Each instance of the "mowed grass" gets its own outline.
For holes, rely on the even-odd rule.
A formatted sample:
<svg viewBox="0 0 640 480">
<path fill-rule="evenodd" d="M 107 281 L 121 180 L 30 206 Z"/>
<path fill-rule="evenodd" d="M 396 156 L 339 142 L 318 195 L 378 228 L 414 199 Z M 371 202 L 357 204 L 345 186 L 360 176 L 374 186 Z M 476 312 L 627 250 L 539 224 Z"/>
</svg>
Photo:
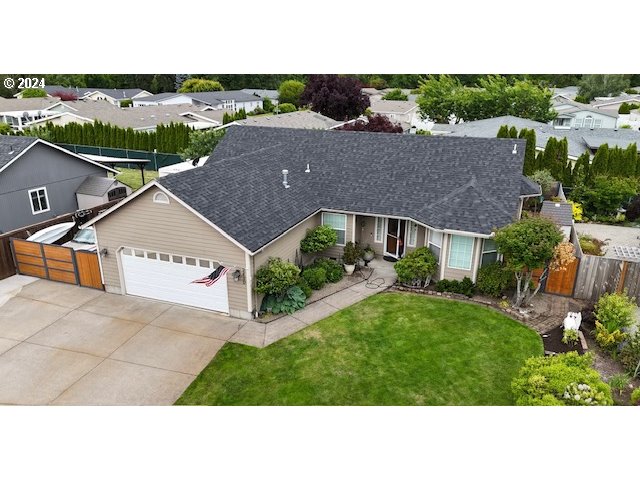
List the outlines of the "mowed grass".
<svg viewBox="0 0 640 480">
<path fill-rule="evenodd" d="M 136 190 L 142 187 L 142 177 L 139 169 L 131 169 L 116 167 L 117 170 L 122 172 L 114 177 L 121 182 L 129 186 L 134 190 Z M 158 177 L 158 172 L 152 170 L 144 171 L 145 184 Z"/>
<path fill-rule="evenodd" d="M 527 357 L 543 354 L 543 346 L 538 334 L 496 311 L 472 304 L 401 293 L 384 293 L 375 295 L 291 336 L 262 349 L 227 343 L 177 401 L 177 405 L 512 405 L 510 382 Z"/>
</svg>

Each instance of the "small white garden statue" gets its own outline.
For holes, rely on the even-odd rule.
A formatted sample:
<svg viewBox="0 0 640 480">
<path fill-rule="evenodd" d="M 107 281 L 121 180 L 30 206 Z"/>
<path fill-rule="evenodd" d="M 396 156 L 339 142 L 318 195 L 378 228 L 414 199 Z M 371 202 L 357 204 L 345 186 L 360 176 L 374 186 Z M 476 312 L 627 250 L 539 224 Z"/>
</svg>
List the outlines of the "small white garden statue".
<svg viewBox="0 0 640 480">
<path fill-rule="evenodd" d="M 568 329 L 577 330 L 580 328 L 581 322 L 581 312 L 569 312 L 563 321 L 563 327 L 566 331 Z"/>
</svg>

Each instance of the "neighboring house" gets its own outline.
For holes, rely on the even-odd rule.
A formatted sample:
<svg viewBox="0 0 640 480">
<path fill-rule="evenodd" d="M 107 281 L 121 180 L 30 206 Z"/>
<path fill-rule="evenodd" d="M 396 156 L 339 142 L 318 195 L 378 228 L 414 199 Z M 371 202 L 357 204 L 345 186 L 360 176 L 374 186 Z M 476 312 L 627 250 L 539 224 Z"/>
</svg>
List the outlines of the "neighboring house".
<svg viewBox="0 0 640 480">
<path fill-rule="evenodd" d="M 241 91 L 248 94 L 252 95 L 257 96 L 263 99 L 268 98 L 271 100 L 272 104 L 277 105 L 279 102 L 279 94 L 278 90 L 260 89 L 242 89 Z"/>
<path fill-rule="evenodd" d="M 214 110 L 225 110 L 236 112 L 243 109 L 248 113 L 258 108 L 263 108 L 263 101 L 261 97 L 238 90 L 236 91 L 220 91 L 189 93 L 163 93 L 150 96 L 140 99 L 134 99 L 133 104 L 134 107 L 142 107 L 152 105 L 189 104 L 202 109 L 206 108 Z"/>
<path fill-rule="evenodd" d="M 624 148 L 634 143 L 640 146 L 640 132 L 628 129 L 600 128 L 595 129 L 583 128 L 557 128 L 547 124 L 513 116 L 503 116 L 457 124 L 435 124 L 431 130 L 433 135 L 439 135 L 462 136 L 486 138 L 495 137 L 501 125 L 515 126 L 519 131 L 523 128 L 532 129 L 536 132 L 536 150 L 543 151 L 550 137 L 561 139 L 566 138 L 568 142 L 568 155 L 570 160 L 574 160 L 587 151 L 591 156 L 596 152 L 599 146 L 606 143 L 610 146 L 618 146 Z"/>
<path fill-rule="evenodd" d="M 307 110 L 293 112 L 275 115 L 255 116 L 250 116 L 246 119 L 236 121 L 231 123 L 238 125 L 251 126 L 272 127 L 327 130 L 332 129 L 345 124 L 345 122 L 336 121 L 319 113 Z"/>
<path fill-rule="evenodd" d="M 0 97 L 0 122 L 9 124 L 15 130 L 22 130 L 25 125 L 33 121 L 43 119 L 56 114 L 63 102 L 56 98 L 36 98 L 14 99 L 7 99 Z"/>
<path fill-rule="evenodd" d="M 89 88 L 81 88 L 77 87 L 71 88 L 58 85 L 51 85 L 43 88 L 47 93 L 48 97 L 55 97 L 57 93 L 62 93 L 75 96 L 79 100 L 105 100 L 114 105 L 120 105 L 120 101 L 133 100 L 153 95 L 149 92 L 138 88 L 130 89 Z M 18 98 L 22 98 L 22 92 L 18 92 L 14 97 Z"/>
<path fill-rule="evenodd" d="M 257 270 L 273 256 L 294 262 L 299 254 L 299 246 L 308 229 L 321 224 L 329 225 L 337 232 L 338 244 L 323 253 L 327 256 L 340 259 L 347 241 L 371 245 L 379 257 L 398 258 L 418 247 L 428 246 L 440 260 L 436 278 L 475 280 L 480 265 L 495 261 L 497 254 L 492 237 L 494 229 L 510 223 L 520 217 L 524 197 L 540 195 L 540 187 L 522 175 L 525 146 L 524 140 L 437 137 L 375 133 L 232 126 L 204 166 L 156 180 L 89 222 L 95 226 L 105 288 L 110 292 L 148 297 L 217 311 L 248 319 L 255 317 L 262 298 L 254 290 Z M 192 281 L 205 278 L 222 266 L 229 270 L 210 288 Z M 283 181 L 283 170 L 288 170 L 287 181 Z"/>
<path fill-rule="evenodd" d="M 624 103 L 632 104 L 630 103 L 640 104 L 640 95 L 636 94 L 631 95 L 631 94 L 622 93 L 618 96 L 614 97 L 596 97 L 590 104 L 590 106 L 598 110 L 608 112 L 614 114 L 618 114 L 619 107 Z"/>
<path fill-rule="evenodd" d="M 23 124 L 22 127 L 42 126 L 49 122 L 55 125 L 65 125 L 69 123 L 91 123 L 98 121 L 116 126 L 135 130 L 152 131 L 160 124 L 183 123 L 197 130 L 217 127 L 222 125 L 224 112 L 220 110 L 202 110 L 190 104 L 177 104 L 148 106 L 143 109 L 135 108 L 121 108 L 103 101 L 97 102 L 82 100 L 59 102 L 65 107 L 64 111 L 59 111 L 58 105 L 53 108 L 57 110 L 46 116 Z"/>
<path fill-rule="evenodd" d="M 592 106 L 580 103 L 561 96 L 557 96 L 552 103 L 557 115 L 555 119 L 549 123 L 555 127 L 568 128 L 591 128 L 595 129 L 602 128 L 616 128 L 618 114 L 607 111 L 597 109 Z"/>
<path fill-rule="evenodd" d="M 571 239 L 571 230 L 574 224 L 572 208 L 571 203 L 551 201 L 544 201 L 540 213 L 541 216 L 551 219 L 562 231 L 566 240 Z"/>
<path fill-rule="evenodd" d="M 552 88 L 553 93 L 551 98 L 554 100 L 558 97 L 561 96 L 569 100 L 574 100 L 578 94 L 579 88 L 578 86 L 568 86 L 566 87 L 556 88 Z"/>
<path fill-rule="evenodd" d="M 413 127 L 427 130 L 430 125 L 422 120 L 420 116 L 417 103 L 410 101 L 380 100 L 371 103 L 370 110 L 375 114 L 379 114 L 385 116 L 394 123 L 398 123 L 402 126 L 404 131 L 408 131 Z"/>
<path fill-rule="evenodd" d="M 76 191 L 77 206 L 79 210 L 90 209 L 96 206 L 103 205 L 109 202 L 127 197 L 132 193 L 131 187 L 120 182 L 112 177 L 107 177 L 92 175 L 85 178 Z"/>
<path fill-rule="evenodd" d="M 97 163 L 42 140 L 31 137 L 1 135 L 0 143 L 0 232 L 5 232 L 36 223 L 64 214 L 76 211 L 78 207 L 76 193 L 83 183 L 91 176 L 106 177 L 108 173 L 118 174 L 116 170 Z"/>
</svg>

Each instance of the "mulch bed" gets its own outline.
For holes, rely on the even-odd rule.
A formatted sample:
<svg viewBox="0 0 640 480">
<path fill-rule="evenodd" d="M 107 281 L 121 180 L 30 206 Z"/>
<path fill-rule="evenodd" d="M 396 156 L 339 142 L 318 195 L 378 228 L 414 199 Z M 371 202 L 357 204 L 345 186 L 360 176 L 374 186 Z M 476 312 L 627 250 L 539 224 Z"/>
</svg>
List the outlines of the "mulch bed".
<svg viewBox="0 0 640 480">
<path fill-rule="evenodd" d="M 584 351 L 579 340 L 575 345 L 562 343 L 562 339 L 564 330 L 562 326 L 559 326 L 542 334 L 541 335 L 543 342 L 545 352 L 564 353 L 571 351 L 575 351 L 582 355 Z"/>
</svg>

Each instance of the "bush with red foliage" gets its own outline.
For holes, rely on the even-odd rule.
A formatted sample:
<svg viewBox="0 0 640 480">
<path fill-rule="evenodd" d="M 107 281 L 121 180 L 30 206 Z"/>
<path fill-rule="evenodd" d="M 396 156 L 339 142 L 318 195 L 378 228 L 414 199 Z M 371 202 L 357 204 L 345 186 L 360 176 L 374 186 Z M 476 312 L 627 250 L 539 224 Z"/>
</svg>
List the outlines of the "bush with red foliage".
<svg viewBox="0 0 640 480">
<path fill-rule="evenodd" d="M 312 110 L 336 120 L 346 120 L 356 118 L 363 113 L 370 104 L 369 98 L 361 92 L 362 86 L 355 78 L 336 75 L 323 74 L 319 75 L 310 75 L 300 99 L 301 105 L 309 105 Z"/>
<path fill-rule="evenodd" d="M 57 97 L 61 99 L 59 100 L 66 101 L 74 101 L 78 99 L 77 95 L 75 93 L 66 91 L 56 91 L 51 94 L 52 97 Z"/>
<path fill-rule="evenodd" d="M 349 123 L 335 129 L 339 130 L 372 132 L 399 133 L 403 133 L 403 129 L 401 125 L 393 122 L 386 116 L 380 114 L 376 114 L 368 117 L 368 121 L 360 120 L 360 119 L 352 123 Z"/>
</svg>

